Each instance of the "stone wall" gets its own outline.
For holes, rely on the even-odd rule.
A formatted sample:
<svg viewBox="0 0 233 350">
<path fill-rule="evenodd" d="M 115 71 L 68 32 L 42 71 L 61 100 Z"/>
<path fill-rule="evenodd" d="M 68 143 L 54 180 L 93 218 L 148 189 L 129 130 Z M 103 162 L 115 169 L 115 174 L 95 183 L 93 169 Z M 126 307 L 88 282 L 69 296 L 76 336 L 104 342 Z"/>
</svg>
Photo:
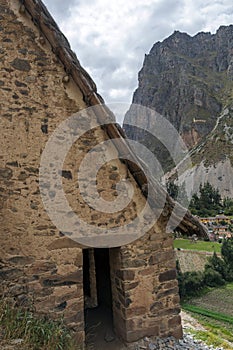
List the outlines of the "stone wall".
<svg viewBox="0 0 233 350">
<path fill-rule="evenodd" d="M 176 279 L 175 261 L 174 252 L 172 248 L 172 238 L 160 231 L 153 228 L 144 238 L 131 245 L 118 250 L 114 250 L 110 255 L 111 261 L 114 261 L 114 267 L 112 264 L 112 271 L 115 271 L 114 276 L 115 280 L 111 284 L 115 286 L 113 289 L 113 306 L 115 318 L 115 325 L 122 338 L 129 342 L 133 342 L 146 336 L 162 336 L 172 335 L 178 338 L 182 336 L 182 332 L 179 315 L 180 311 L 177 280 Z"/>
<path fill-rule="evenodd" d="M 68 117 L 86 107 L 85 98 L 70 77 L 67 81 L 65 69 L 52 51 L 49 44 L 25 12 L 20 13 L 18 0 L 9 1 L 0 0 L 0 38 L 2 45 L 0 51 L 1 74 L 0 83 L 1 94 L 0 185 L 0 214 L 1 294 L 13 297 L 18 305 L 33 305 L 38 313 L 45 313 L 54 319 L 64 315 L 67 322 L 76 332 L 78 341 L 84 341 L 84 308 L 82 267 L 83 263 L 82 247 L 59 231 L 50 220 L 44 208 L 39 191 L 39 170 L 41 155 L 49 137 L 58 125 Z M 164 231 L 165 223 L 160 220 L 148 234 L 133 244 L 120 248 L 110 249 L 110 255 L 114 319 L 116 330 L 125 341 L 132 342 L 144 336 L 163 336 L 172 335 L 180 337 L 182 333 L 180 324 L 178 291 L 175 270 L 175 260 L 172 248 L 172 239 Z M 118 154 L 113 145 L 106 150 L 116 159 L 102 167 L 98 174 L 98 188 L 104 199 L 113 200 L 116 196 L 116 185 L 120 178 L 130 179 L 134 187 L 134 195 L 130 204 L 120 213 L 109 214 L 97 213 L 84 202 L 80 194 L 77 182 L 77 171 L 84 156 L 93 147 L 107 138 L 102 128 L 95 128 L 75 143 L 67 155 L 62 174 L 64 188 L 71 208 L 90 224 L 108 228 L 122 225 L 134 219 L 146 202 L 124 164 L 117 159 Z M 94 116 L 89 119 L 84 118 L 82 124 L 91 128 Z"/>
<path fill-rule="evenodd" d="M 1 140 L 0 175 L 1 215 L 0 219 L 1 251 L 2 266 L 1 273 L 1 284 L 2 292 L 15 297 L 17 304 L 24 305 L 33 302 L 37 311 L 48 314 L 52 317 L 59 317 L 64 313 L 68 323 L 73 325 L 82 340 L 84 336 L 82 277 L 82 249 L 76 245 L 54 249 L 50 245 L 62 235 L 49 219 L 45 211 L 40 197 L 38 180 L 40 157 L 48 137 L 59 123 L 73 113 L 85 107 L 80 91 L 70 82 L 69 86 L 63 83 L 64 69 L 51 51 L 48 43 L 44 41 L 29 17 L 20 14 L 18 10 L 19 5 L 17 1 L 0 1 L 1 12 L 0 34 L 1 40 L 1 76 L 0 80 L 1 98 Z M 71 95 L 76 95 L 75 101 Z"/>
<path fill-rule="evenodd" d="M 214 254 L 213 253 L 197 251 L 183 250 L 175 250 L 176 258 L 179 262 L 180 266 L 182 272 L 193 271 L 204 271 L 205 264 L 208 262 L 208 258 L 212 256 Z"/>
</svg>

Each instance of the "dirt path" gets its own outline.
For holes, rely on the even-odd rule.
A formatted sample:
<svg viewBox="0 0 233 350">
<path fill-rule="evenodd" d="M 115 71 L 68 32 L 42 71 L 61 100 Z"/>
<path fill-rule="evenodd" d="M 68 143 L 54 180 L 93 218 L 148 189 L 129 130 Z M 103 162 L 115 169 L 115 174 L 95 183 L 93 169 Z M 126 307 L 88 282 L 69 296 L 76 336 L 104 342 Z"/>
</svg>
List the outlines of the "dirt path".
<svg viewBox="0 0 233 350">
<path fill-rule="evenodd" d="M 181 311 L 182 325 L 184 330 L 187 329 L 201 330 L 204 331 L 206 330 L 198 321 L 189 314 L 184 311 Z"/>
<path fill-rule="evenodd" d="M 88 311 L 91 313 L 87 317 L 86 321 L 88 325 L 87 334 L 86 333 L 87 341 L 87 350 L 94 350 L 98 349 L 105 350 L 126 350 L 126 348 L 120 341 L 116 336 L 113 330 L 113 325 L 111 313 L 108 309 L 101 307 Z"/>
</svg>

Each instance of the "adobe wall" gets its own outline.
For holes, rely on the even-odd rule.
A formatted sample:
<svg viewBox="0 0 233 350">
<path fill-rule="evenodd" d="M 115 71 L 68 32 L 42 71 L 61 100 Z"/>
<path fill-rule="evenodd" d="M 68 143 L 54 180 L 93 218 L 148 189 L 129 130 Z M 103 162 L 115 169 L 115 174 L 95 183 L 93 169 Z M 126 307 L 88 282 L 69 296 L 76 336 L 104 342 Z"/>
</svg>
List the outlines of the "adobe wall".
<svg viewBox="0 0 233 350">
<path fill-rule="evenodd" d="M 1 294 L 13 296 L 19 305 L 34 304 L 37 311 L 57 318 L 64 314 L 66 321 L 76 331 L 78 340 L 82 341 L 84 337 L 82 255 L 82 247 L 68 238 L 54 226 L 46 213 L 39 193 L 39 170 L 41 155 L 49 137 L 59 124 L 74 113 L 86 107 L 82 94 L 72 80 L 68 82 L 64 79 L 66 72 L 46 41 L 27 15 L 19 12 L 19 1 L 0 1 L 0 40 L 2 44 L 0 51 L 1 74 L 0 79 L 1 100 L 0 179 L 0 214 Z M 112 249 L 110 255 L 114 305 L 115 324 L 119 334 L 129 343 L 146 335 L 161 336 L 173 335 L 178 337 L 182 334 L 180 322 L 178 289 L 175 273 L 175 261 L 171 238 L 164 232 L 165 222 L 160 221 L 143 239 L 125 247 Z M 145 200 L 122 162 L 115 160 L 101 168 L 98 174 L 98 186 L 104 198 L 112 201 L 116 196 L 115 186 L 121 177 L 129 178 L 134 186 L 135 193 L 131 203 L 122 212 L 109 215 L 96 212 L 88 207 L 80 196 L 76 175 L 81 161 L 87 152 L 95 145 L 106 139 L 104 131 L 100 128 L 91 131 L 70 149 L 64 165 L 65 174 L 63 184 L 71 207 L 90 224 L 106 227 L 118 226 L 135 218 L 145 204 Z M 107 150 L 117 159 L 117 153 L 114 147 Z M 83 123 L 91 127 L 93 120 L 84 119 Z"/>
</svg>

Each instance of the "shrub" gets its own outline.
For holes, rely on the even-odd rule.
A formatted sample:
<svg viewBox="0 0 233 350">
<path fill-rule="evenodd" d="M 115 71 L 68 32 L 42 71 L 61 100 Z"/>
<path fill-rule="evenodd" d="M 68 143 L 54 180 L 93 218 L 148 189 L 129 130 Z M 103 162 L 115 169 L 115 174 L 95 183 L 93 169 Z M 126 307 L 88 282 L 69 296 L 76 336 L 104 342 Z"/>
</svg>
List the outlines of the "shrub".
<svg viewBox="0 0 233 350">
<path fill-rule="evenodd" d="M 214 252 L 212 258 L 211 256 L 208 260 L 208 262 L 205 266 L 205 270 L 210 268 L 213 270 L 214 270 L 220 274 L 223 279 L 226 279 L 227 277 L 227 266 L 224 260 L 217 256 L 216 252 Z"/>
<path fill-rule="evenodd" d="M 200 292 L 204 286 L 203 279 L 203 273 L 199 271 L 197 272 L 186 272 L 179 275 L 178 274 L 178 279 L 180 294 L 181 298 L 183 298 L 191 296 L 197 296 Z"/>
<path fill-rule="evenodd" d="M 179 288 L 179 291 L 181 299 L 185 299 L 187 297 L 191 297 L 196 296 L 206 287 L 215 287 L 224 285 L 228 281 L 233 281 L 233 238 L 228 240 L 224 240 L 223 243 L 221 252 L 222 252 L 223 259 L 217 256 L 216 252 L 214 252 L 213 256 L 209 258 L 209 260 L 205 267 L 204 273 L 200 272 L 188 272 L 182 273 L 180 269 L 179 263 L 177 261 L 177 272 Z"/>
<path fill-rule="evenodd" d="M 231 239 L 224 239 L 221 250 L 221 253 L 226 265 L 227 272 L 227 276 L 226 277 L 227 281 L 233 281 L 233 238 L 229 238 Z"/>
<path fill-rule="evenodd" d="M 224 285 L 226 283 L 221 274 L 217 271 L 212 268 L 208 267 L 210 268 L 206 268 L 204 272 L 204 284 L 210 287 L 215 287 Z"/>
<path fill-rule="evenodd" d="M 224 239 L 221 250 L 221 255 L 222 253 L 223 258 L 227 265 L 231 266 L 233 269 L 233 238 L 229 238 L 231 239 Z"/>
</svg>

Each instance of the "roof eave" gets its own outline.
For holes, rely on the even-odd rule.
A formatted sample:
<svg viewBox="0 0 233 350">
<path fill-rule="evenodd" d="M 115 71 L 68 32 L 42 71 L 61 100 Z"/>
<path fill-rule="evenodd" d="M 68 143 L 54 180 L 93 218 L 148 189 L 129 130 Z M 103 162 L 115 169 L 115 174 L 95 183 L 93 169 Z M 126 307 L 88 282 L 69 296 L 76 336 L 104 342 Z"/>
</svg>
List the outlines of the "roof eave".
<svg viewBox="0 0 233 350">
<path fill-rule="evenodd" d="M 69 42 L 60 30 L 56 23 L 41 0 L 19 0 L 19 1 L 32 18 L 33 21 L 40 31 L 43 36 L 47 39 L 50 44 L 53 51 L 56 55 L 63 65 L 67 75 L 70 75 L 81 91 L 82 92 L 85 103 L 89 106 L 99 105 L 101 107 L 97 111 L 97 117 L 100 123 L 105 125 L 103 127 L 110 138 L 111 139 L 120 139 L 121 143 L 117 142 L 116 146 L 120 155 L 129 154 L 133 162 L 126 162 L 130 172 L 140 187 L 142 192 L 145 197 L 147 196 L 146 181 L 145 175 L 142 169 L 134 165 L 140 162 L 134 154 L 127 143 L 125 137 L 124 132 L 118 124 L 105 122 L 110 120 L 114 120 L 112 112 L 103 104 L 104 102 L 103 98 L 97 93 L 97 89 L 95 84 L 91 77 L 81 65 L 76 55 L 71 49 Z M 207 233 L 202 224 L 187 211 L 179 225 L 178 229 L 182 232 L 189 235 L 195 233 L 199 236 L 206 237 Z M 175 205 L 175 202 L 166 194 L 167 201 L 166 203 L 171 212 Z M 164 189 L 158 184 L 159 191 L 164 191 Z"/>
</svg>

